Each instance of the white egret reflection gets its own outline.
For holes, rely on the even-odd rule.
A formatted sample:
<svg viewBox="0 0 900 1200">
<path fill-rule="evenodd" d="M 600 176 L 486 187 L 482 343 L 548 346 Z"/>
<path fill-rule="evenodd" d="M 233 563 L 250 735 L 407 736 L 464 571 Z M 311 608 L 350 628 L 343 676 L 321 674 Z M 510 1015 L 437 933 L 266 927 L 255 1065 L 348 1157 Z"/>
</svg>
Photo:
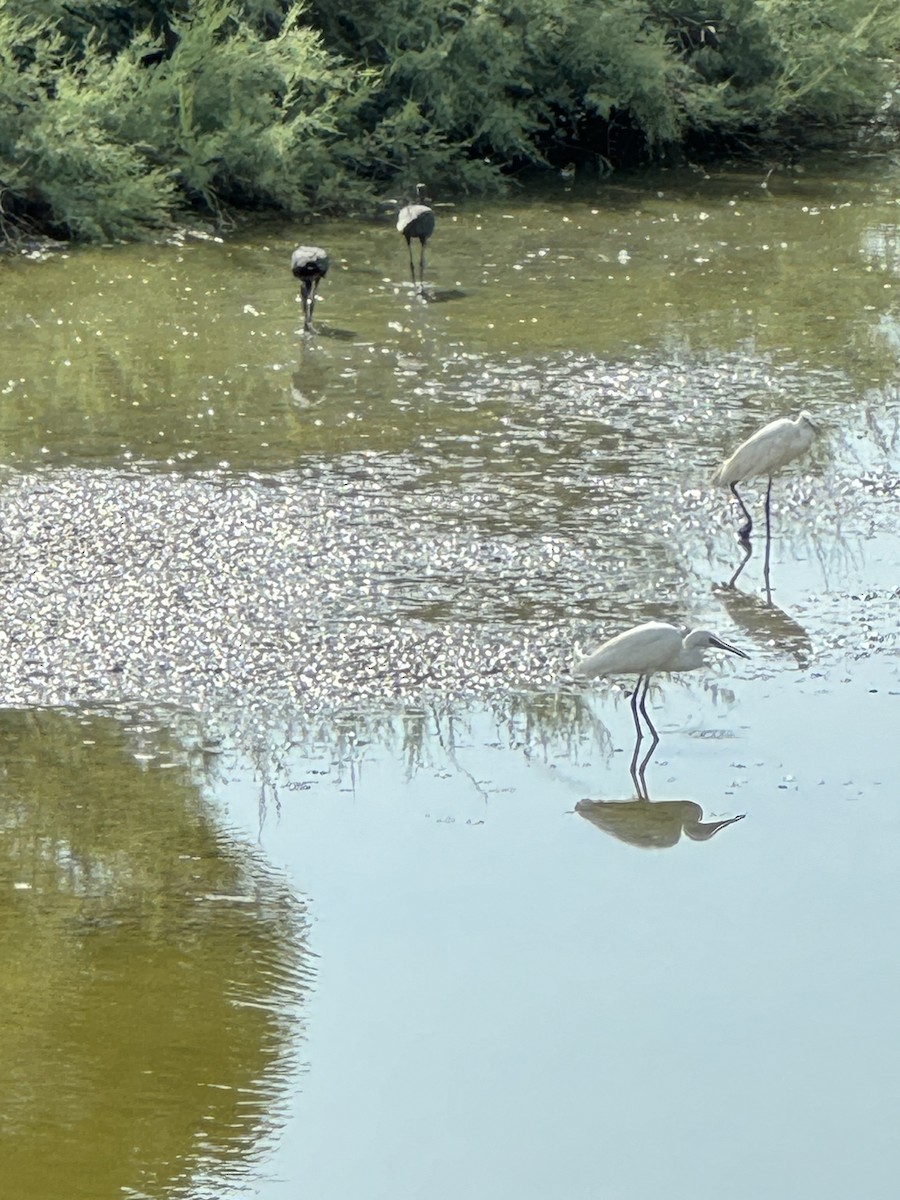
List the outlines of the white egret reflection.
<svg viewBox="0 0 900 1200">
<path fill-rule="evenodd" d="M 808 667 L 814 655 L 812 641 L 806 629 L 793 618 L 770 601 L 728 585 L 715 588 L 714 592 L 725 608 L 731 621 L 756 644 L 790 654 L 796 661 L 799 668 L 804 669 Z"/>
<path fill-rule="evenodd" d="M 620 841 L 643 848 L 664 848 L 676 845 L 683 835 L 693 841 L 708 841 L 723 829 L 744 819 L 745 813 L 723 818 L 706 819 L 700 803 L 686 799 L 651 801 L 645 775 L 647 758 L 636 768 L 635 762 L 640 742 L 639 737 L 630 769 L 635 790 L 635 797 L 623 800 L 578 800 L 574 811 L 599 829 Z"/>
</svg>

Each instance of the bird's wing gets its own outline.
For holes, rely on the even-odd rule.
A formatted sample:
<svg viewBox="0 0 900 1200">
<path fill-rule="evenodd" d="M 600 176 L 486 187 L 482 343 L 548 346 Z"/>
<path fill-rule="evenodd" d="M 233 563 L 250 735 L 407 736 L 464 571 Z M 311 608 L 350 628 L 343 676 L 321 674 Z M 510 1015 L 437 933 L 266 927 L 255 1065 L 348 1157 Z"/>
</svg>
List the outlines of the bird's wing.
<svg viewBox="0 0 900 1200">
<path fill-rule="evenodd" d="M 713 475 L 713 482 L 717 484 L 730 484 L 761 474 L 767 474 L 781 464 L 778 458 L 778 451 L 784 442 L 792 441 L 795 425 L 791 418 L 781 418 L 759 429 L 738 447 Z"/>
<path fill-rule="evenodd" d="M 574 673 L 590 677 L 621 672 L 648 673 L 665 668 L 682 649 L 682 636 L 674 626 L 659 622 L 650 622 L 626 631 L 609 640 L 579 662 Z"/>
</svg>

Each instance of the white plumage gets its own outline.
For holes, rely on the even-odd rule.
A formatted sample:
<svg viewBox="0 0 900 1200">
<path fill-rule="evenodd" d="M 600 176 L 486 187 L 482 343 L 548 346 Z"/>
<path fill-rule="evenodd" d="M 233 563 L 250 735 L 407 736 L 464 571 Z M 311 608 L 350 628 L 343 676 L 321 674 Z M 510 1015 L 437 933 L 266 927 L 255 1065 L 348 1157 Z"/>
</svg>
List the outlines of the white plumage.
<svg viewBox="0 0 900 1200">
<path fill-rule="evenodd" d="M 636 770 L 642 732 L 638 711 L 642 714 L 653 737 L 651 746 L 641 765 L 642 771 L 660 740 L 645 705 L 651 674 L 662 671 L 678 671 L 695 669 L 703 665 L 705 650 L 719 648 L 744 658 L 748 657 L 744 652 L 724 641 L 708 630 L 696 629 L 684 635 L 676 626 L 662 622 L 648 622 L 625 631 L 605 642 L 575 665 L 573 674 L 587 678 L 624 673 L 636 673 L 638 677 L 631 699 L 631 706 L 637 737 L 631 767 L 633 776 Z"/>
<path fill-rule="evenodd" d="M 662 671 L 677 671 L 695 669 L 703 665 L 703 653 L 710 648 L 719 648 L 746 658 L 746 653 L 725 642 L 710 631 L 698 629 L 685 635 L 676 626 L 663 622 L 648 622 L 625 631 L 608 640 L 576 664 L 573 673 L 587 677 L 632 673 L 645 676 Z"/>
<path fill-rule="evenodd" d="M 795 418 L 781 418 L 763 426 L 737 448 L 713 474 L 712 483 L 728 486 L 744 515 L 745 523 L 738 532 L 738 538 L 747 555 L 730 580 L 729 586 L 733 586 L 748 560 L 751 552 L 750 536 L 753 526 L 752 517 L 736 487 L 738 482 L 758 476 L 768 476 L 764 507 L 766 522 L 766 546 L 764 572 L 767 593 L 770 597 L 769 572 L 771 537 L 771 515 L 770 508 L 773 474 L 806 452 L 812 444 L 817 432 L 817 426 L 808 412 L 803 411 Z"/>
<path fill-rule="evenodd" d="M 721 465 L 713 475 L 713 483 L 730 486 L 743 480 L 759 476 L 770 476 L 807 451 L 813 443 L 817 430 L 816 426 L 810 414 L 803 410 L 796 419 L 782 418 L 763 426 L 737 448 Z"/>
</svg>

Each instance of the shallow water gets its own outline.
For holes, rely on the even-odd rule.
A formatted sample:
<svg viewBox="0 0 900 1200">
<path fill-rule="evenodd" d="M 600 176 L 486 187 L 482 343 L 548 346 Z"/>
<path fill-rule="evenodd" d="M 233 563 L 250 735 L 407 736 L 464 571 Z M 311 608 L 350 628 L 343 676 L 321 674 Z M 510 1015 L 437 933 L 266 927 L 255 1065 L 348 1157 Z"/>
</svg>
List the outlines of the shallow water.
<svg viewBox="0 0 900 1200">
<path fill-rule="evenodd" d="M 7 469 L 0 494 L 4 619 L 0 623 L 4 812 L 0 885 L 3 1132 L 16 1134 L 4 1175 L 16 1196 L 238 1197 L 453 1196 L 893 1196 L 898 1163 L 888 1125 L 897 1100 L 894 736 L 898 720 L 898 208 L 894 167 L 871 160 L 810 163 L 804 173 L 690 172 L 530 191 L 498 204 L 442 207 L 429 255 L 430 304 L 410 295 L 404 244 L 388 222 L 254 228 L 228 238 L 0 261 L 0 444 Z M 709 626 L 750 654 L 654 686 L 650 705 L 662 738 L 641 785 L 629 772 L 634 737 L 625 681 L 582 688 L 568 674 L 577 649 L 648 617 Z M 804 407 L 824 425 L 813 454 L 775 480 L 771 603 L 762 588 L 761 542 L 733 590 L 722 588 L 740 560 L 734 510 L 706 481 L 722 454 L 764 421 Z M 291 245 L 314 236 L 333 256 L 312 338 L 304 338 L 288 263 Z M 762 526 L 759 488 L 745 490 Z"/>
</svg>

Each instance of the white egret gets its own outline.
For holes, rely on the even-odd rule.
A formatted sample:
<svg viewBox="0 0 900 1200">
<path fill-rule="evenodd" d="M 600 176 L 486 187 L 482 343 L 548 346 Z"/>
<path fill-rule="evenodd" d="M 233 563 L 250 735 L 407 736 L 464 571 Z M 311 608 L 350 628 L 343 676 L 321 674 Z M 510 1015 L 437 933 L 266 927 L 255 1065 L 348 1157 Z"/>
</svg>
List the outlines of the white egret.
<svg viewBox="0 0 900 1200">
<path fill-rule="evenodd" d="M 409 251 L 412 280 L 415 289 L 416 279 L 411 243 L 414 237 L 420 241 L 419 290 L 424 292 L 425 244 L 433 233 L 435 226 L 435 214 L 431 207 L 424 203 L 426 186 L 419 182 L 416 186 L 416 201 L 403 207 L 398 214 L 397 228 L 405 237 Z"/>
<path fill-rule="evenodd" d="M 575 665 L 573 674 L 587 678 L 625 673 L 637 673 L 638 679 L 630 702 L 638 736 L 631 767 L 635 771 L 642 734 L 638 711 L 642 714 L 653 736 L 653 742 L 644 760 L 645 764 L 660 740 L 645 705 L 650 678 L 653 673 L 696 669 L 704 665 L 704 652 L 715 647 L 747 659 L 747 654 L 707 630 L 697 629 L 685 634 L 677 627 L 668 623 L 652 621 L 636 626 L 609 639 Z"/>
<path fill-rule="evenodd" d="M 770 503 L 773 474 L 806 452 L 812 444 L 818 429 L 810 414 L 804 410 L 795 418 L 781 418 L 763 426 L 737 448 L 714 473 L 711 481 L 715 484 L 727 485 L 742 510 L 746 522 L 739 532 L 739 541 L 748 553 L 730 582 L 732 586 L 751 555 L 749 540 L 753 525 L 751 515 L 738 492 L 736 484 L 750 478 L 768 476 L 765 500 L 766 532 L 765 576 L 767 591 L 769 587 L 769 561 L 771 536 Z"/>
<path fill-rule="evenodd" d="M 304 313 L 304 330 L 314 332 L 312 324 L 312 315 L 318 284 L 328 271 L 329 261 L 326 251 L 319 246 L 299 246 L 292 252 L 291 265 L 292 274 L 301 281 L 301 295 Z"/>
</svg>

